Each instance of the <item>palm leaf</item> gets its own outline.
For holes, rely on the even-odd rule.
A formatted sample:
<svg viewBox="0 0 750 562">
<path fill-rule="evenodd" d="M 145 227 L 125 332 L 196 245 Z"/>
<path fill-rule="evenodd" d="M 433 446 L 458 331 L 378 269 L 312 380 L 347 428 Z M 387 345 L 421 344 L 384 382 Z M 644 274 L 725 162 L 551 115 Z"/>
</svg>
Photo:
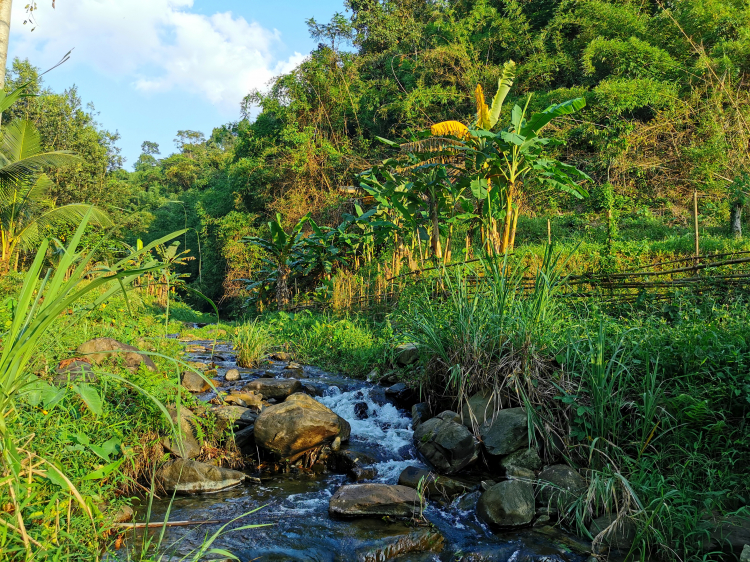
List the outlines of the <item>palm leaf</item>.
<svg viewBox="0 0 750 562">
<path fill-rule="evenodd" d="M 35 248 L 46 237 L 48 228 L 79 224 L 90 210 L 89 223 L 101 226 L 110 226 L 112 222 L 104 210 L 85 204 L 70 204 L 49 211 L 29 221 L 16 235 L 20 248 L 26 251 Z"/>
</svg>

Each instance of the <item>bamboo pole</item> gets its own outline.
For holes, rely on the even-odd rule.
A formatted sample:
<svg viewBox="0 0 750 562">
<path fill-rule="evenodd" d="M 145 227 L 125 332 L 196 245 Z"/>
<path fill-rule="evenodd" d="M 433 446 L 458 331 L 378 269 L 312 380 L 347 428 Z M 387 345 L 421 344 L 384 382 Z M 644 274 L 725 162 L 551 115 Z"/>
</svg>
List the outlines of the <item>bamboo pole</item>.
<svg viewBox="0 0 750 562">
<path fill-rule="evenodd" d="M 552 241 L 551 240 L 551 222 L 549 218 L 547 218 L 547 227 L 548 241 L 548 245 L 552 246 L 551 245 Z"/>
<path fill-rule="evenodd" d="M 700 255 L 699 234 L 698 207 L 698 193 L 695 189 L 693 196 L 693 203 L 694 225 L 695 247 L 695 263 L 697 266 Z"/>
</svg>

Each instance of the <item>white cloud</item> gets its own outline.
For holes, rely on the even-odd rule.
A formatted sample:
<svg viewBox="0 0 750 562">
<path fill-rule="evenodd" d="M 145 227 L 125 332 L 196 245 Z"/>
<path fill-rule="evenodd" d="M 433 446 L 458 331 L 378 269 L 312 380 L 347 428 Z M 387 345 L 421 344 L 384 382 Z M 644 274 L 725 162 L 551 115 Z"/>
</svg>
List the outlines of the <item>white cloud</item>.
<svg viewBox="0 0 750 562">
<path fill-rule="evenodd" d="M 75 46 L 70 64 L 90 66 L 103 74 L 116 79 L 124 79 L 140 92 L 186 91 L 199 94 L 222 110 L 236 114 L 239 102 L 251 89 L 263 87 L 276 75 L 290 70 L 304 59 L 298 52 L 284 61 L 274 55 L 283 45 L 278 31 L 268 29 L 227 12 L 205 15 L 192 12 L 193 0 L 66 0 L 57 2 L 55 11 L 48 6 L 48 2 L 39 2 L 36 30 L 32 33 L 22 23 L 25 18 L 24 2 L 15 2 L 12 24 L 11 49 L 13 54 L 29 58 L 38 66 L 54 64 L 65 53 Z"/>
</svg>

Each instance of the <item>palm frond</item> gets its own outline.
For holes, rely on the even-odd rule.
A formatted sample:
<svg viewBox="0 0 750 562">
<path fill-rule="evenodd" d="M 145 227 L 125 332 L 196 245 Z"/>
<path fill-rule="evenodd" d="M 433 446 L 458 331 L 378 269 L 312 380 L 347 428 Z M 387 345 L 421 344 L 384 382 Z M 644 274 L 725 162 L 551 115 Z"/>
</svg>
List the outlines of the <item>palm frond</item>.
<svg viewBox="0 0 750 562">
<path fill-rule="evenodd" d="M 85 204 L 70 204 L 51 210 L 28 222 L 16 235 L 20 249 L 27 251 L 38 246 L 47 235 L 48 228 L 79 224 L 90 211 L 89 223 L 101 226 L 110 226 L 112 221 L 104 210 Z"/>
</svg>

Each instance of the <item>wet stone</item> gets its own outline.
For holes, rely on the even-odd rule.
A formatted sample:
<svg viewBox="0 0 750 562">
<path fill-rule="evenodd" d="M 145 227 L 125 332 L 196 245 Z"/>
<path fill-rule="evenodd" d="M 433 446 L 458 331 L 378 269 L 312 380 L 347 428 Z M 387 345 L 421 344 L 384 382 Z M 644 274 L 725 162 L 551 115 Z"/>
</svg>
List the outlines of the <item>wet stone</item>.
<svg viewBox="0 0 750 562">
<path fill-rule="evenodd" d="M 426 470 L 415 467 L 408 467 L 401 472 L 399 477 L 398 484 L 418 489 L 420 486 L 424 486 L 424 490 L 428 497 L 436 496 L 450 498 L 463 494 L 470 490 L 472 486 L 448 477 L 439 475 Z"/>
<path fill-rule="evenodd" d="M 420 502 L 415 490 L 405 486 L 374 483 L 360 484 L 345 485 L 338 489 L 329 501 L 329 512 L 331 516 L 350 517 L 377 516 L 406 517 L 413 517 L 419 513 Z"/>
<path fill-rule="evenodd" d="M 181 375 L 181 385 L 190 392 L 195 393 L 200 393 L 205 392 L 211 389 L 211 386 L 205 378 L 193 371 L 184 371 Z"/>
<path fill-rule="evenodd" d="M 359 402 L 354 405 L 354 412 L 357 419 L 362 420 L 367 419 L 368 415 L 368 410 L 369 408 L 367 402 Z"/>
<path fill-rule="evenodd" d="M 399 559 L 406 554 L 430 552 L 438 553 L 443 550 L 445 539 L 438 531 L 423 529 L 398 537 L 393 537 L 379 541 L 380 544 L 369 546 L 357 554 L 357 562 L 380 562 L 388 560 Z"/>
<path fill-rule="evenodd" d="M 528 425 L 528 420 L 526 412 L 523 408 L 511 408 L 498 411 L 494 418 L 487 419 L 480 427 L 480 434 L 486 451 L 491 455 L 507 455 L 527 446 L 529 442 Z"/>
<path fill-rule="evenodd" d="M 239 370 L 237 369 L 230 369 L 226 372 L 225 377 L 226 380 L 231 382 L 240 380 L 241 376 Z"/>
<path fill-rule="evenodd" d="M 302 390 L 302 386 L 299 380 L 292 379 L 258 379 L 247 384 L 242 389 L 244 392 L 253 391 L 263 395 L 266 400 L 275 399 L 282 401 L 291 395 Z"/>
<path fill-rule="evenodd" d="M 177 459 L 162 466 L 157 473 L 157 478 L 161 486 L 168 491 L 174 491 L 187 494 L 206 493 L 214 492 L 238 485 L 244 481 L 247 477 L 244 473 L 191 460 Z"/>
</svg>

